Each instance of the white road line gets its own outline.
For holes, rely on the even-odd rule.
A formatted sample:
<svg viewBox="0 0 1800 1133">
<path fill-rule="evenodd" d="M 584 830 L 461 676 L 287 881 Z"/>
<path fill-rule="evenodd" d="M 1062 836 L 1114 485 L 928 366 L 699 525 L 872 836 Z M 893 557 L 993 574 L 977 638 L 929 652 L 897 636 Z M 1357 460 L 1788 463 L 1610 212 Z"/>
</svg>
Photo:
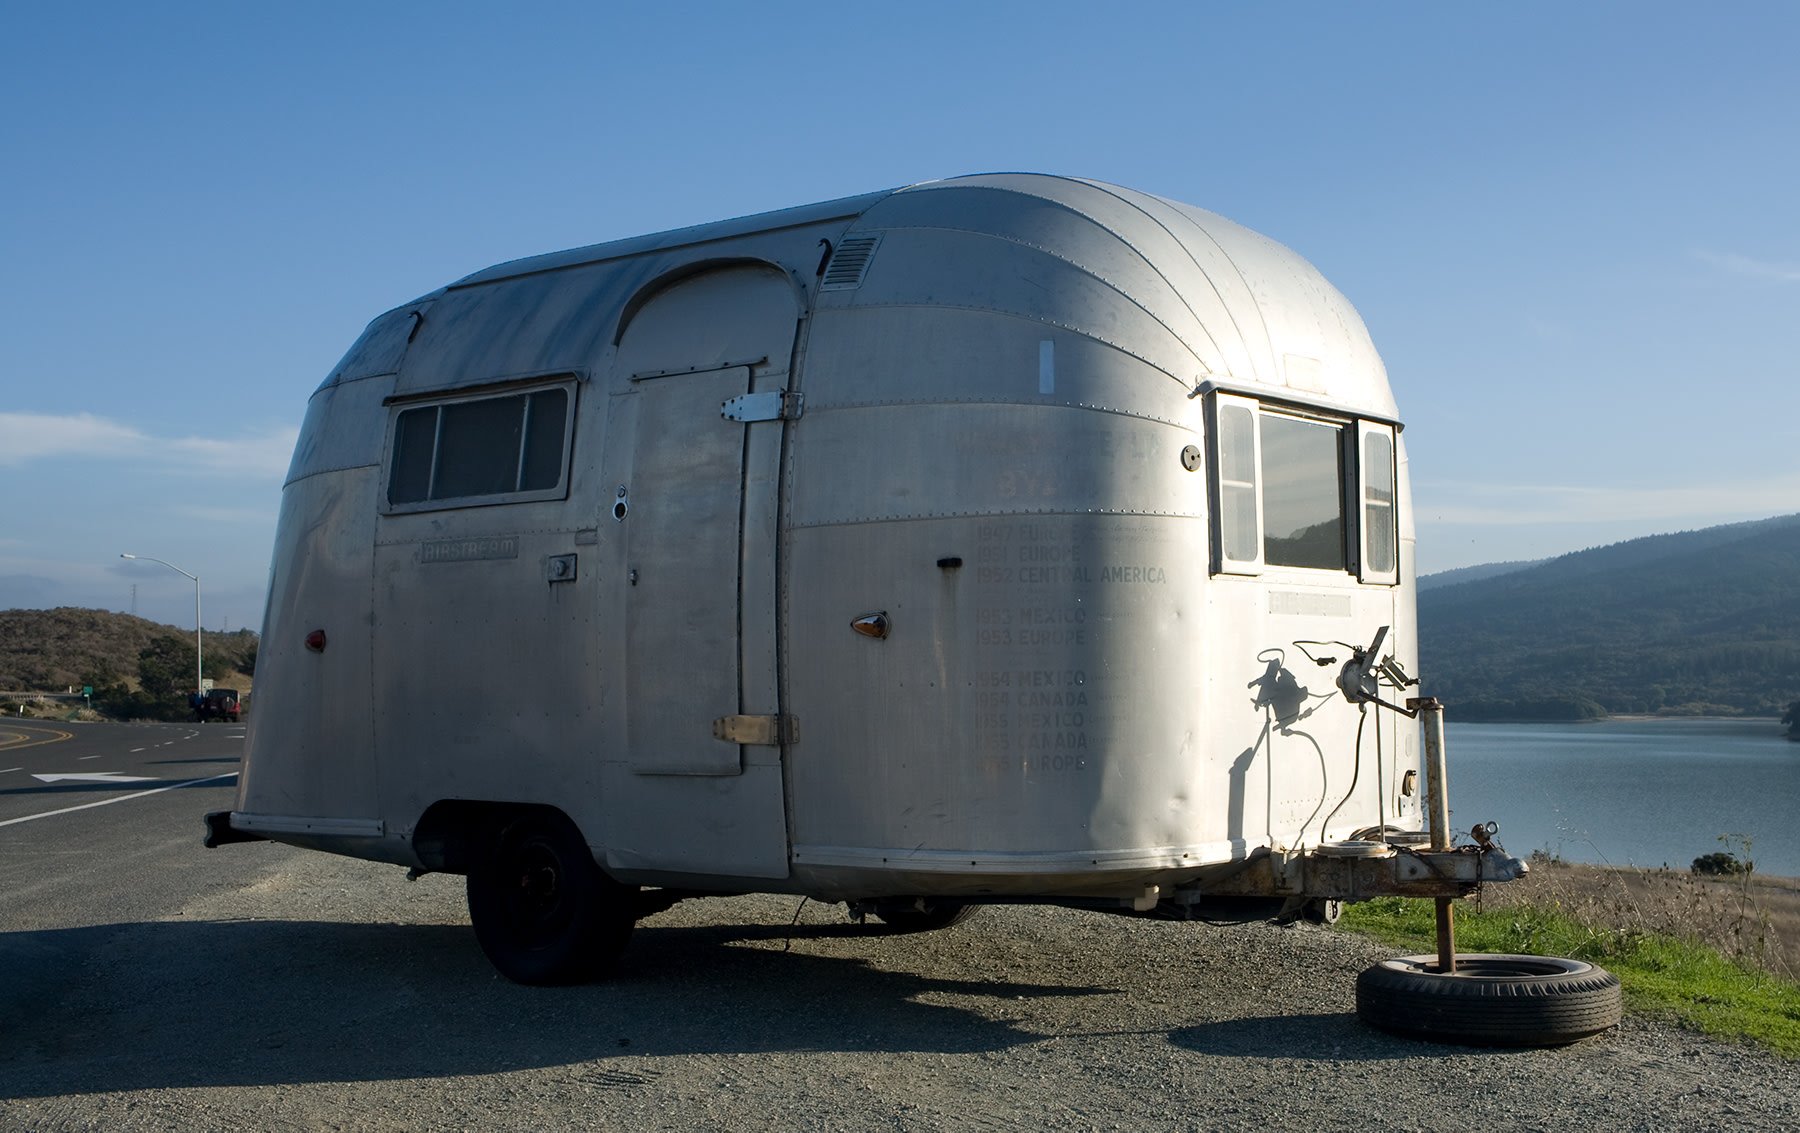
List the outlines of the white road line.
<svg viewBox="0 0 1800 1133">
<path fill-rule="evenodd" d="M 130 749 L 130 753 L 137 753 L 146 750 L 145 748 L 139 748 L 135 749 Z"/>
<path fill-rule="evenodd" d="M 133 781 L 156 781 L 156 776 L 128 776 L 121 773 L 108 771 L 93 773 L 37 773 L 32 776 L 46 783 L 51 783 L 69 780 L 120 784 Z"/>
<path fill-rule="evenodd" d="M 5 769 L 2 771 L 0 771 L 0 774 L 8 773 L 16 771 L 22 770 L 22 767 L 14 767 L 16 768 Z"/>
<path fill-rule="evenodd" d="M 78 757 L 78 759 L 83 760 L 97 759 L 101 757 L 98 755 L 89 755 L 91 756 Z"/>
<path fill-rule="evenodd" d="M 0 821 L 0 827 L 8 826 L 34 820 L 140 798 L 172 790 L 238 776 L 238 771 L 188 781 L 154 789 L 47 812 Z"/>
</svg>

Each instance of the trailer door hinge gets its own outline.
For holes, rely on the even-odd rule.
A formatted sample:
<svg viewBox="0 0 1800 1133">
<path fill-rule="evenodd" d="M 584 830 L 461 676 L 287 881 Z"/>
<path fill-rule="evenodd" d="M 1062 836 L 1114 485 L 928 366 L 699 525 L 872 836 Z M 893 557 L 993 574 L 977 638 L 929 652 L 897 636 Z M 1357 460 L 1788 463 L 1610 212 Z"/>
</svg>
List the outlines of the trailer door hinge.
<svg viewBox="0 0 1800 1133">
<path fill-rule="evenodd" d="M 757 745 L 790 745 L 798 742 L 799 730 L 797 716 L 782 714 L 778 715 L 736 715 L 719 718 L 713 722 L 712 729 L 714 738 L 731 743 Z"/>
<path fill-rule="evenodd" d="M 732 398 L 721 405 L 721 416 L 728 421 L 753 422 L 779 420 L 794 420 L 802 417 L 804 396 L 800 391 L 771 391 L 760 393 L 751 393 Z"/>
</svg>

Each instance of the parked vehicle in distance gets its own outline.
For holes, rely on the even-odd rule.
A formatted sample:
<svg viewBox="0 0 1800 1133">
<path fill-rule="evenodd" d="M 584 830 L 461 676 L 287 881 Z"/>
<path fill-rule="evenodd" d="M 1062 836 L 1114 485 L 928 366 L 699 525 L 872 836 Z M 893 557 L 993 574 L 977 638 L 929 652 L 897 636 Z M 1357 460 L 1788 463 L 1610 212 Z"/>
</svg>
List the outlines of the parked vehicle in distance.
<svg viewBox="0 0 1800 1133">
<path fill-rule="evenodd" d="M 206 692 L 199 707 L 199 722 L 203 723 L 213 720 L 223 720 L 235 723 L 240 720 L 240 699 L 238 690 L 215 688 Z"/>
</svg>

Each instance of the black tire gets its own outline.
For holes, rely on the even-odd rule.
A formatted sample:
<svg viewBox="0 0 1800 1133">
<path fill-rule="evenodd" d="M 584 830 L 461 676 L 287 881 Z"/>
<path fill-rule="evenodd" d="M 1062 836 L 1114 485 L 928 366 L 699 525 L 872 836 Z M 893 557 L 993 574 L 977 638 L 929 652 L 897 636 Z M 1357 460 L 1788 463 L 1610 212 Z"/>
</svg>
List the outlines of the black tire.
<svg viewBox="0 0 1800 1133">
<path fill-rule="evenodd" d="M 491 832 L 467 875 L 467 897 L 472 923 L 481 948 L 498 971 L 514 982 L 535 986 L 555 986 L 588 982 L 604 974 L 623 952 L 634 925 L 635 888 L 616 883 L 600 869 L 579 830 L 564 814 L 547 808 L 536 808 L 513 816 Z"/>
<path fill-rule="evenodd" d="M 874 912 L 890 934 L 906 934 L 940 930 L 963 922 L 974 916 L 980 907 L 950 900 L 923 898 L 911 903 L 880 906 Z"/>
<path fill-rule="evenodd" d="M 1598 966 L 1566 958 L 1499 954 L 1457 954 L 1455 974 L 1439 973 L 1436 955 L 1403 957 L 1382 962 L 1359 975 L 1356 992 L 1358 1014 L 1365 1023 L 1393 1033 L 1434 1041 L 1496 1046 L 1544 1046 L 1570 1043 L 1616 1025 L 1622 1017 L 1622 994 L 1619 979 Z"/>
</svg>

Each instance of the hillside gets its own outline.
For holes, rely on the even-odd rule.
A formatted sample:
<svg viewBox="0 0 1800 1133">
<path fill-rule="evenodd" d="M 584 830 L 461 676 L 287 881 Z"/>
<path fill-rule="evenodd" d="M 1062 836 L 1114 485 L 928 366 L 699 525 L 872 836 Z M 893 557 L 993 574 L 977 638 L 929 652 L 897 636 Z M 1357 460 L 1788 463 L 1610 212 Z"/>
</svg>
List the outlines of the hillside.
<svg viewBox="0 0 1800 1133">
<path fill-rule="evenodd" d="M 95 707 L 112 715 L 164 718 L 185 712 L 185 696 L 193 688 L 194 631 L 109 611 L 63 607 L 49 610 L 15 609 L 0 611 L 0 692 L 59 692 L 88 685 L 95 686 Z M 203 634 L 204 675 L 220 685 L 248 692 L 253 681 L 258 636 L 247 629 L 228 633 L 209 631 Z"/>
<path fill-rule="evenodd" d="M 1538 565 L 1546 560 L 1513 560 L 1503 562 L 1489 563 L 1441 571 L 1417 577 L 1416 584 L 1419 592 L 1442 587 L 1487 579 Z"/>
<path fill-rule="evenodd" d="M 1503 574 L 1422 591 L 1419 596 L 1421 664 L 1427 693 L 1445 699 L 1458 719 L 1578 719 L 1613 713 L 1780 714 L 1800 690 L 1800 515 L 1635 540 L 1583 551 Z"/>
</svg>

